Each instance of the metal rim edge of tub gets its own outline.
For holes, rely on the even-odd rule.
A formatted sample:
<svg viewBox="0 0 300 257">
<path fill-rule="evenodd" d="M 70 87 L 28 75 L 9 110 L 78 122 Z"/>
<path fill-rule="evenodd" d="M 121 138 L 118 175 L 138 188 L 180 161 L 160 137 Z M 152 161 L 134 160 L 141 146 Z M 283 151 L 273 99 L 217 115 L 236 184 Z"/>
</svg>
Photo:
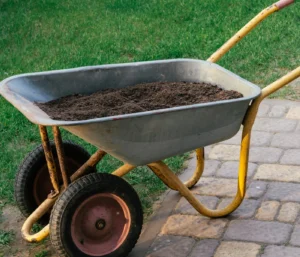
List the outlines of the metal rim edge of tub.
<svg viewBox="0 0 300 257">
<path fill-rule="evenodd" d="M 28 118 L 32 122 L 36 124 L 48 126 L 72 126 L 93 123 L 97 123 L 116 120 L 133 118 L 138 117 L 183 110 L 198 108 L 204 108 L 210 106 L 243 101 L 251 101 L 260 95 L 261 91 L 259 87 L 226 69 L 216 64 L 207 61 L 194 59 L 170 59 L 166 60 L 150 61 L 119 64 L 110 64 L 104 65 L 88 66 L 77 68 L 58 70 L 43 72 L 28 73 L 12 76 L 0 82 L 0 94 Z M 49 117 L 47 119 L 33 116 L 31 110 L 29 111 L 26 107 L 29 103 L 32 104 L 32 102 L 17 94 L 8 88 L 6 84 L 11 81 L 19 78 L 23 78 L 35 76 L 57 74 L 69 73 L 81 71 L 88 71 L 96 68 L 109 69 L 120 67 L 136 66 L 152 64 L 182 62 L 186 62 L 184 61 L 191 62 L 208 63 L 209 65 L 238 79 L 253 89 L 253 95 L 237 99 L 219 101 L 207 103 L 198 104 L 176 107 L 136 113 L 113 116 L 76 121 L 68 121 L 54 120 Z"/>
</svg>

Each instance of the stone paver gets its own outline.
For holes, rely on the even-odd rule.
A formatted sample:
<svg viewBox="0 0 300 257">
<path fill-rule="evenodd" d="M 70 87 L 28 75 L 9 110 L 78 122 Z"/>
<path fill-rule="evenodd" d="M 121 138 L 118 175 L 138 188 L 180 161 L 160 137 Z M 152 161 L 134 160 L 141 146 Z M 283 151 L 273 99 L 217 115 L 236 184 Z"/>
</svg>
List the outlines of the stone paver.
<svg viewBox="0 0 300 257">
<path fill-rule="evenodd" d="M 186 214 L 193 215 L 198 215 L 199 213 L 193 208 L 191 204 L 187 202 L 187 200 L 183 197 L 182 197 L 175 208 L 174 213 Z M 207 196 L 195 195 L 198 200 L 208 208 L 213 209 L 215 209 L 219 200 L 217 197 L 209 196 Z"/>
<path fill-rule="evenodd" d="M 300 255 L 300 248 L 286 246 L 282 246 L 270 245 L 272 246 L 268 246 L 264 249 L 264 253 L 260 256 L 263 257 L 299 257 Z"/>
<path fill-rule="evenodd" d="M 259 252 L 261 248 L 261 246 L 257 244 L 253 243 L 237 242 L 222 242 L 220 246 L 217 249 L 216 253 L 213 257 L 256 257 Z"/>
<path fill-rule="evenodd" d="M 259 109 L 257 115 L 258 117 L 262 117 L 267 116 L 268 113 L 270 109 L 270 106 L 268 104 L 262 103 L 259 107 Z"/>
<path fill-rule="evenodd" d="M 211 159 L 222 160 L 239 160 L 239 156 L 240 148 L 239 146 L 231 145 L 216 145 L 211 151 L 209 155 L 210 160 Z"/>
<path fill-rule="evenodd" d="M 300 165 L 300 157 L 299 159 L 300 153 L 300 149 L 288 149 L 290 150 L 286 150 L 280 161 L 281 164 L 287 164 L 296 165 Z"/>
<path fill-rule="evenodd" d="M 246 198 L 252 198 L 257 199 L 263 196 L 267 189 L 267 183 L 262 181 L 254 181 L 253 180 L 247 189 L 246 194 Z"/>
<path fill-rule="evenodd" d="M 278 133 L 276 134 L 275 134 L 271 142 L 271 146 L 281 148 L 287 148 L 285 149 L 294 148 L 300 148 L 300 134 L 292 133 Z"/>
<path fill-rule="evenodd" d="M 299 122 L 296 128 L 296 133 L 299 133 L 300 131 L 300 122 Z"/>
<path fill-rule="evenodd" d="M 274 163 L 278 162 L 282 154 L 283 150 L 278 148 L 270 147 L 251 147 L 250 149 L 249 160 L 251 162 Z M 209 158 L 218 160 L 227 161 L 238 161 L 239 159 L 240 147 L 235 145 L 216 145 L 211 151 L 209 155 Z"/>
<path fill-rule="evenodd" d="M 224 231 L 227 221 L 226 219 L 210 219 L 202 216 L 180 215 L 174 215 L 169 217 L 165 225 L 162 230 L 162 233 L 165 234 L 185 236 L 190 236 L 200 238 L 220 238 Z"/>
<path fill-rule="evenodd" d="M 287 107 L 283 105 L 275 105 L 275 107 L 274 105 L 268 115 L 270 117 L 275 118 L 279 118 L 284 116 L 287 110 Z"/>
<path fill-rule="evenodd" d="M 256 216 L 255 217 L 256 219 L 261 220 L 270 221 L 274 220 L 275 216 L 277 213 L 278 209 L 280 205 L 280 202 L 276 201 L 263 201 L 261 205 L 257 212 Z"/>
<path fill-rule="evenodd" d="M 272 137 L 272 133 L 260 131 L 253 131 L 251 134 L 251 145 L 254 146 L 265 146 L 269 145 L 270 142 Z"/>
<path fill-rule="evenodd" d="M 189 257 L 213 257 L 214 255 L 215 250 L 219 244 L 219 243 L 217 240 L 213 239 L 205 239 L 203 240 L 199 240 L 201 241 L 197 242 L 192 251 Z"/>
<path fill-rule="evenodd" d="M 291 245 L 298 246 L 299 248 L 300 244 L 300 226 L 298 225 L 297 224 L 294 228 L 291 238 L 290 243 Z"/>
<path fill-rule="evenodd" d="M 280 119 L 272 118 L 257 118 L 254 124 L 253 129 L 255 130 L 269 132 L 288 132 L 292 131 L 296 128 L 297 124 L 297 120 Z"/>
<path fill-rule="evenodd" d="M 252 162 L 274 163 L 278 162 L 282 154 L 283 150 L 278 148 L 264 147 L 251 147 L 249 157 L 249 161 Z M 227 160 L 230 161 L 235 161 L 239 160 L 239 154 L 240 148 L 239 146 L 231 145 L 216 145 L 211 151 L 208 158 L 225 161 Z"/>
<path fill-rule="evenodd" d="M 259 201 L 257 200 L 249 199 L 245 199 L 239 207 L 239 208 L 229 215 L 228 218 L 233 219 L 241 219 L 250 218 L 255 214 L 256 210 L 259 205 Z M 222 209 L 229 205 L 232 201 L 234 199 L 228 198 L 230 199 L 226 198 L 222 200 L 218 206 L 218 209 Z"/>
<path fill-rule="evenodd" d="M 224 162 L 220 168 L 218 170 L 216 174 L 216 176 L 220 177 L 231 178 L 237 178 L 238 174 L 238 172 L 239 162 L 235 161 L 227 161 L 229 162 Z M 257 164 L 251 163 L 249 163 L 248 166 L 248 171 L 247 178 L 252 177 L 257 167 Z"/>
<path fill-rule="evenodd" d="M 198 184 L 193 188 L 193 192 L 196 194 L 206 195 L 215 196 L 220 196 L 231 197 L 235 196 L 237 189 L 237 180 L 235 179 L 231 179 L 211 178 L 202 178 Z"/>
<path fill-rule="evenodd" d="M 292 223 L 295 222 L 296 218 L 297 218 L 300 207 L 300 205 L 296 203 L 284 203 L 281 208 L 279 213 L 278 218 L 277 216 L 278 221 L 284 222 L 288 222 Z"/>
<path fill-rule="evenodd" d="M 206 176 L 213 176 L 220 165 L 220 162 L 216 160 L 209 160 L 205 161 L 205 166 L 203 174 L 204 178 Z"/>
<path fill-rule="evenodd" d="M 249 161 L 251 162 L 270 163 L 274 163 L 278 162 L 282 154 L 282 149 L 277 148 L 265 147 L 251 147 L 250 150 L 249 157 Z"/>
<path fill-rule="evenodd" d="M 253 131 L 251 135 L 251 146 L 266 146 L 270 144 L 271 139 L 273 135 L 272 133 L 260 131 Z M 241 139 L 242 131 L 239 131 L 235 136 L 227 140 L 222 142 L 222 144 L 236 145 L 240 145 L 241 141 Z"/>
<path fill-rule="evenodd" d="M 274 244 L 281 244 L 286 243 L 292 230 L 292 225 L 282 223 L 278 222 L 260 221 L 248 220 L 232 220 L 229 224 L 225 234 L 225 239 L 236 240 L 240 240 L 256 242 Z"/>
<path fill-rule="evenodd" d="M 290 109 L 287 114 L 286 117 L 286 118 L 291 119 L 300 119 L 300 107 L 298 106 L 299 107 L 294 107 L 290 108 Z"/>
<path fill-rule="evenodd" d="M 163 257 L 161 256 L 168 257 L 187 257 L 192 248 L 195 243 L 195 240 L 191 238 L 178 236 L 163 235 L 163 236 L 158 236 L 151 248 L 147 257 Z"/>
<path fill-rule="evenodd" d="M 222 144 L 236 145 L 240 145 L 241 141 L 241 139 L 242 131 L 240 130 L 236 135 L 231 138 L 224 141 L 222 141 Z"/>
<path fill-rule="evenodd" d="M 214 176 L 214 175 L 218 168 L 221 164 L 221 162 L 216 160 L 205 160 L 205 164 L 203 174 L 204 177 L 208 176 Z M 189 169 L 195 170 L 197 165 L 196 156 L 193 156 L 193 157 L 190 161 Z M 206 148 L 205 149 L 206 151 Z"/>
<path fill-rule="evenodd" d="M 149 229 L 145 228 L 141 238 L 147 231 L 156 231 L 155 241 L 151 240 L 147 236 L 141 241 L 141 245 L 147 245 L 148 255 L 130 255 L 130 257 L 223 257 L 296 257 L 300 256 L 300 102 L 283 100 L 266 100 L 260 107 L 258 117 L 255 122 L 251 137 L 251 143 L 246 195 L 244 200 L 237 210 L 223 218 L 211 219 L 199 214 L 185 199 L 173 191 L 167 193 L 159 210 L 158 215 L 153 218 L 153 222 Z M 232 138 L 205 148 L 205 169 L 202 177 L 192 190 L 196 198 L 207 207 L 213 209 L 222 209 L 232 201 L 237 191 L 238 164 L 240 155 L 241 130 Z M 187 174 L 183 174 L 184 178 L 191 176 L 196 166 L 195 155 L 187 167 Z M 154 230 L 155 224 L 158 224 L 156 230 Z"/>
<path fill-rule="evenodd" d="M 292 202 L 300 202 L 300 184 L 288 183 L 282 182 L 271 182 L 273 183 L 269 183 L 268 188 L 266 194 L 266 199 L 269 200 L 289 201 Z"/>
<path fill-rule="evenodd" d="M 205 149 L 205 159 L 207 159 L 212 148 L 212 145 L 208 145 L 210 146 L 206 146 Z"/>
<path fill-rule="evenodd" d="M 253 179 L 264 180 L 278 181 L 287 182 L 300 182 L 300 166 L 293 166 L 274 164 L 264 164 L 259 166 L 258 170 Z"/>
</svg>

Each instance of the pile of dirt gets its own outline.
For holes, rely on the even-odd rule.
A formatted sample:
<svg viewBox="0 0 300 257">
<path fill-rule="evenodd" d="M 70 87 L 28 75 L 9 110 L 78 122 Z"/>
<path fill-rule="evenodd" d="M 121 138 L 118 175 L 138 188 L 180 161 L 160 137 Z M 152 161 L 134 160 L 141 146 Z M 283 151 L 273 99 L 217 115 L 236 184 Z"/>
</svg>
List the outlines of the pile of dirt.
<svg viewBox="0 0 300 257">
<path fill-rule="evenodd" d="M 65 120 L 69 121 L 90 119 L 117 115 L 133 113 L 182 106 L 224 100 L 239 98 L 244 97 L 241 93 L 230 90 L 225 90 L 215 85 L 204 83 L 174 82 L 155 82 L 153 83 L 146 83 L 119 89 L 110 89 L 99 91 L 90 95 L 82 95 L 78 94 L 66 96 L 55 100 L 44 103 L 36 103 L 36 105 L 48 114 L 52 119 L 59 120 Z"/>
</svg>

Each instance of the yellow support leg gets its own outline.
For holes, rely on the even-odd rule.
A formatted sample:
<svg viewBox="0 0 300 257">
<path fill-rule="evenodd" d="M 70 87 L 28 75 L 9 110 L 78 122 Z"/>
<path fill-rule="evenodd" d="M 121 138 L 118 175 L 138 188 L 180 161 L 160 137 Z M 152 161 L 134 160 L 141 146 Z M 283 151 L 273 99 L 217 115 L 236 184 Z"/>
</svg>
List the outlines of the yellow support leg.
<svg viewBox="0 0 300 257">
<path fill-rule="evenodd" d="M 53 198 L 48 198 L 30 215 L 26 220 L 23 225 L 21 230 L 22 236 L 27 242 L 39 242 L 46 238 L 49 234 L 49 224 L 37 233 L 33 234 L 30 233 L 33 225 L 34 224 L 53 206 L 58 196 L 57 196 Z"/>
<path fill-rule="evenodd" d="M 200 149 L 196 149 L 197 165 L 197 166 L 192 177 L 187 181 L 183 184 L 188 188 L 191 188 L 198 182 L 202 175 L 204 170 L 204 148 L 198 148 Z"/>
<path fill-rule="evenodd" d="M 197 166 L 192 177 L 187 181 L 183 184 L 188 188 L 192 188 L 199 180 L 203 172 L 204 168 L 204 148 L 198 148 L 200 149 L 196 149 L 197 165 Z M 164 184 L 170 188 L 170 189 L 178 191 L 178 190 L 177 186 L 172 183 L 165 175 L 164 170 L 161 169 L 154 166 L 150 164 L 150 165 L 147 166 L 154 172 L 156 176 L 162 180 Z"/>
<path fill-rule="evenodd" d="M 223 209 L 219 210 L 213 210 L 206 207 L 192 194 L 186 185 L 182 183 L 179 179 L 168 167 L 168 166 L 161 161 L 147 165 L 153 169 L 159 170 L 164 176 L 166 184 L 170 185 L 170 188 L 174 188 L 179 191 L 181 195 L 185 197 L 190 204 L 201 214 L 210 217 L 222 217 L 227 215 L 237 209 L 242 202 L 244 198 L 246 190 L 246 182 L 248 163 L 248 158 L 250 141 L 250 137 L 252 124 L 248 122 L 248 125 L 244 127 L 241 147 L 240 158 L 239 175 L 238 180 L 237 191 L 236 195 L 234 199 L 228 206 Z"/>
<path fill-rule="evenodd" d="M 129 164 L 124 164 L 124 165 L 115 170 L 112 174 L 116 176 L 117 176 L 121 177 L 125 175 L 129 172 L 135 168 L 137 167 Z"/>
</svg>

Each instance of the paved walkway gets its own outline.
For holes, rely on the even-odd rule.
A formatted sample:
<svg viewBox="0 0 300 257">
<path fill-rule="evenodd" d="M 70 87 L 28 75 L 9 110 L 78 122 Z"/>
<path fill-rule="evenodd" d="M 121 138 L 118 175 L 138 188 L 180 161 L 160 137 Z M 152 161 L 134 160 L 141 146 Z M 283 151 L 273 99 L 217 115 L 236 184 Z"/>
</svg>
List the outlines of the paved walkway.
<svg viewBox="0 0 300 257">
<path fill-rule="evenodd" d="M 166 194 L 161 206 L 146 227 L 138 244 L 130 256 L 165 257 L 294 257 L 300 256 L 300 102 L 294 102 L 283 100 L 266 100 L 262 104 L 253 129 L 251 144 L 248 178 L 248 187 L 246 199 L 238 209 L 226 218 L 218 219 L 210 219 L 200 215 L 182 198 L 176 192 L 171 191 Z M 206 148 L 206 166 L 203 176 L 193 191 L 197 197 L 211 208 L 221 208 L 230 202 L 236 191 L 236 183 L 239 154 L 240 132 L 234 138 Z M 195 165 L 194 157 L 189 163 L 189 167 L 182 177 L 188 178 L 193 172 Z"/>
</svg>

